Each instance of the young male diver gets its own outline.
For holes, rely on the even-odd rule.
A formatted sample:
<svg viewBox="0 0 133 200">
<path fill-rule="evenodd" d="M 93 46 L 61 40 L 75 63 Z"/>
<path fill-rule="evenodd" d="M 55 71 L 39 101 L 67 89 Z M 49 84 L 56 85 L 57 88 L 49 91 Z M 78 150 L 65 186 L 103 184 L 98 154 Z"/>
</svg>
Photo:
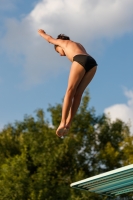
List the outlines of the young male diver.
<svg viewBox="0 0 133 200">
<path fill-rule="evenodd" d="M 73 119 L 80 104 L 81 98 L 84 91 L 93 78 L 97 69 L 97 64 L 94 58 L 93 58 L 88 54 L 83 46 L 79 43 L 72 41 L 71 41 L 69 37 L 63 34 L 58 35 L 57 39 L 55 39 L 49 35 L 43 30 L 39 28 L 38 32 L 45 40 L 54 45 L 55 51 L 61 55 L 59 56 L 66 56 L 72 63 L 69 76 L 68 83 L 68 84 L 65 95 L 62 110 L 62 115 L 60 124 L 57 130 L 56 131 L 57 136 L 61 137 L 67 134 L 71 125 Z"/>
</svg>

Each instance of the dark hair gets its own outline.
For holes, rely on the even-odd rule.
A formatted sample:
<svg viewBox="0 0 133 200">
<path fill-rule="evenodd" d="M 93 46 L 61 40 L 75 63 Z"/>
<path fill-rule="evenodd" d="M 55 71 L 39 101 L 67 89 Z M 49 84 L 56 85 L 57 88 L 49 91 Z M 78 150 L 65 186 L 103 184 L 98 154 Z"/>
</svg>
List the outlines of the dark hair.
<svg viewBox="0 0 133 200">
<path fill-rule="evenodd" d="M 70 38 L 64 34 L 59 34 L 57 37 L 57 39 L 68 40 L 70 40 Z M 55 50 L 56 48 L 56 47 L 59 45 L 54 45 Z"/>
</svg>

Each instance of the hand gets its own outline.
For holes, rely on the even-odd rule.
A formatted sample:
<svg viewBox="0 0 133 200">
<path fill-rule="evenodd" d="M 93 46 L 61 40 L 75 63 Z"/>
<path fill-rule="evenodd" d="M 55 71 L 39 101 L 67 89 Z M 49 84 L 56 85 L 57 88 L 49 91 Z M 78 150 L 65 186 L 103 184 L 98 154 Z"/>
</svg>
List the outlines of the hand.
<svg viewBox="0 0 133 200">
<path fill-rule="evenodd" d="M 42 35 L 46 33 L 45 32 L 43 29 L 39 29 L 38 32 L 41 36 Z"/>
</svg>

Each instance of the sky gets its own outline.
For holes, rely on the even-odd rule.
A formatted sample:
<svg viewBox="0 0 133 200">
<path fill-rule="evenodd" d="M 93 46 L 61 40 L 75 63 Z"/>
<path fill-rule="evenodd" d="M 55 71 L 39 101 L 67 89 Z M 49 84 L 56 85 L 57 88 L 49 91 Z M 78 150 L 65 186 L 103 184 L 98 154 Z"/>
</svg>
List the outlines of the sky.
<svg viewBox="0 0 133 200">
<path fill-rule="evenodd" d="M 2 129 L 6 124 L 18 121 L 22 121 L 25 115 L 34 115 L 36 110 L 42 108 L 45 112 L 45 117 L 50 120 L 50 116 L 47 110 L 50 104 L 54 106 L 59 103 L 61 103 L 65 93 L 71 64 L 66 57 L 60 57 L 54 50 L 53 46 L 40 37 L 37 33 L 38 29 L 44 29 L 46 33 L 56 38 L 58 34 L 63 33 L 67 35 L 74 41 L 81 43 L 86 49 L 89 54 L 94 57 L 98 64 L 98 69 L 96 74 L 89 86 L 89 90 L 91 98 L 89 106 L 94 107 L 96 111 L 96 116 L 105 113 L 110 116 L 112 121 L 118 118 L 131 125 L 131 132 L 133 132 L 133 43 L 133 0 L 72 0 L 28 0 L 26 3 L 22 0 L 0 0 L 0 89 L 0 128 Z"/>
</svg>

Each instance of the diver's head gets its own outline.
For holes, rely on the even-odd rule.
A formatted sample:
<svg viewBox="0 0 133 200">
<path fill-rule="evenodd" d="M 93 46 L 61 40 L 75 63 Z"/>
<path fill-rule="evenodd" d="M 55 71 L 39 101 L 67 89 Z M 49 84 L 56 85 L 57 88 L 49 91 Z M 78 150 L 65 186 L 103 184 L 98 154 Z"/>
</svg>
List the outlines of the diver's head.
<svg viewBox="0 0 133 200">
<path fill-rule="evenodd" d="M 62 48 L 58 45 L 54 45 L 55 50 L 59 53 L 60 53 L 61 56 L 65 56 L 65 53 Z M 57 37 L 57 39 L 68 40 L 69 40 L 71 39 L 67 36 L 63 34 L 59 34 Z"/>
</svg>

